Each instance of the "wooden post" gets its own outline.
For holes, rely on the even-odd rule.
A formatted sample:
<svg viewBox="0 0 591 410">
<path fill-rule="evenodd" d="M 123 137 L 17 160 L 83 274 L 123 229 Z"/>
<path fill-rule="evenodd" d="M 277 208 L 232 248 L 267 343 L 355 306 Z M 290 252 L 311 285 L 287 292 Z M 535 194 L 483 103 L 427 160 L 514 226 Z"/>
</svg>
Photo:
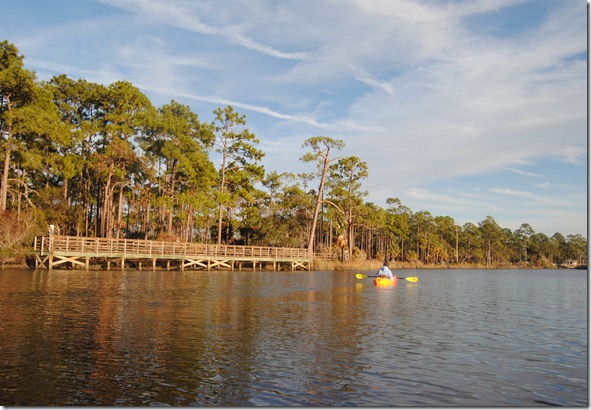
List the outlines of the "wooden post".
<svg viewBox="0 0 591 410">
<path fill-rule="evenodd" d="M 288 269 L 286 264 L 292 263 L 292 270 L 297 270 L 300 266 L 305 269 L 312 269 L 312 253 L 306 249 L 300 249 L 276 247 L 209 245 L 174 243 L 159 241 L 134 240 L 106 238 L 86 238 L 51 235 L 36 237 L 34 244 L 36 258 L 36 266 L 52 269 L 65 262 L 67 267 L 71 262 L 90 270 L 90 260 L 94 258 L 106 263 L 106 269 L 111 270 L 112 266 L 116 267 L 119 262 L 123 271 L 126 267 L 127 251 L 132 250 L 131 259 L 137 258 L 137 270 L 143 270 L 143 263 L 139 259 L 152 260 L 152 269 L 156 270 L 158 257 L 166 262 L 166 269 L 176 268 L 177 258 L 185 258 L 180 266 L 184 270 L 188 267 L 196 264 L 210 271 L 219 266 L 233 271 L 242 270 L 243 264 L 252 264 L 253 270 L 266 269 L 271 271 L 271 263 L 273 271 Z M 197 260 L 187 259 L 192 255 L 202 255 L 202 259 Z"/>
</svg>

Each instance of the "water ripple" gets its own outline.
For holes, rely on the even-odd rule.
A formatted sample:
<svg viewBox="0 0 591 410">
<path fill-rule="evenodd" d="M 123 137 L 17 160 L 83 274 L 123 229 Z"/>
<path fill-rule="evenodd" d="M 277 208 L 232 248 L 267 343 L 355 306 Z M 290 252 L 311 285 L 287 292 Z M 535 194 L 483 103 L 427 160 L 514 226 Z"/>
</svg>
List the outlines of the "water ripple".
<svg viewBox="0 0 591 410">
<path fill-rule="evenodd" d="M 1 405 L 234 406 L 527 406 L 548 405 L 587 406 L 587 275 L 569 272 L 569 281 L 559 279 L 557 271 L 419 271 L 406 274 L 420 277 L 419 284 L 401 283 L 389 289 L 377 289 L 369 282 L 358 281 L 348 272 L 89 272 L 56 270 L 49 272 L 0 271 L 0 387 Z"/>
</svg>

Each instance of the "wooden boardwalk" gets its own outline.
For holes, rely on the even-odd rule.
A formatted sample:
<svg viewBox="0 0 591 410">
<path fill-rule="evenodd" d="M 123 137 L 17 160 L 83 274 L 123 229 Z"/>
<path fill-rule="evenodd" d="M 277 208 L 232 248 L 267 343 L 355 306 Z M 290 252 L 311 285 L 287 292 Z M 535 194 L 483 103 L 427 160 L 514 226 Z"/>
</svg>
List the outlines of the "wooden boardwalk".
<svg viewBox="0 0 591 410">
<path fill-rule="evenodd" d="M 223 269 L 240 270 L 243 264 L 251 265 L 255 269 L 272 264 L 273 270 L 284 267 L 294 270 L 299 269 L 310 270 L 312 265 L 311 253 L 306 248 L 293 248 L 223 245 L 141 240 L 50 235 L 35 238 L 34 245 L 35 268 L 52 269 L 60 265 L 89 269 L 92 263 L 100 263 L 108 270 L 117 265 L 122 269 L 131 266 L 141 270 L 145 265 L 153 270 L 162 265 L 168 270 L 173 269 Z"/>
</svg>

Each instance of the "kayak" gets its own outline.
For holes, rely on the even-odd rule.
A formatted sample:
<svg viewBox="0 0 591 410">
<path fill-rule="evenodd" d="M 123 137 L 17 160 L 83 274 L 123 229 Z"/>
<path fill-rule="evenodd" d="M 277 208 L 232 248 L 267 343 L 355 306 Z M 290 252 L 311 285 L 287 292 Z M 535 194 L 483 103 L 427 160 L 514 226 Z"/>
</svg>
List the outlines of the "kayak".
<svg viewBox="0 0 591 410">
<path fill-rule="evenodd" d="M 374 280 L 374 284 L 377 286 L 391 286 L 396 284 L 398 280 L 397 276 L 396 278 L 395 276 L 394 279 L 390 279 L 385 277 L 376 277 Z"/>
</svg>

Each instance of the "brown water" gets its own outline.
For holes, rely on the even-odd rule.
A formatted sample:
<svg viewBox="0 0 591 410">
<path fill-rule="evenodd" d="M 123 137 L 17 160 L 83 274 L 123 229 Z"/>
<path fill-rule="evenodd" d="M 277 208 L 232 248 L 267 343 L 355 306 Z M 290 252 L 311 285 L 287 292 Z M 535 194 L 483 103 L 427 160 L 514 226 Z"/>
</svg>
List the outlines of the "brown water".
<svg viewBox="0 0 591 410">
<path fill-rule="evenodd" d="M 491 406 L 588 405 L 588 372 L 587 271 L 420 270 L 398 272 L 404 276 L 419 276 L 417 284 L 403 281 L 391 288 L 375 288 L 369 279 L 357 280 L 351 272 L 157 272 L 1 270 L 0 275 L 0 405 L 99 405 L 120 406 L 174 405 L 191 406 Z"/>
</svg>

